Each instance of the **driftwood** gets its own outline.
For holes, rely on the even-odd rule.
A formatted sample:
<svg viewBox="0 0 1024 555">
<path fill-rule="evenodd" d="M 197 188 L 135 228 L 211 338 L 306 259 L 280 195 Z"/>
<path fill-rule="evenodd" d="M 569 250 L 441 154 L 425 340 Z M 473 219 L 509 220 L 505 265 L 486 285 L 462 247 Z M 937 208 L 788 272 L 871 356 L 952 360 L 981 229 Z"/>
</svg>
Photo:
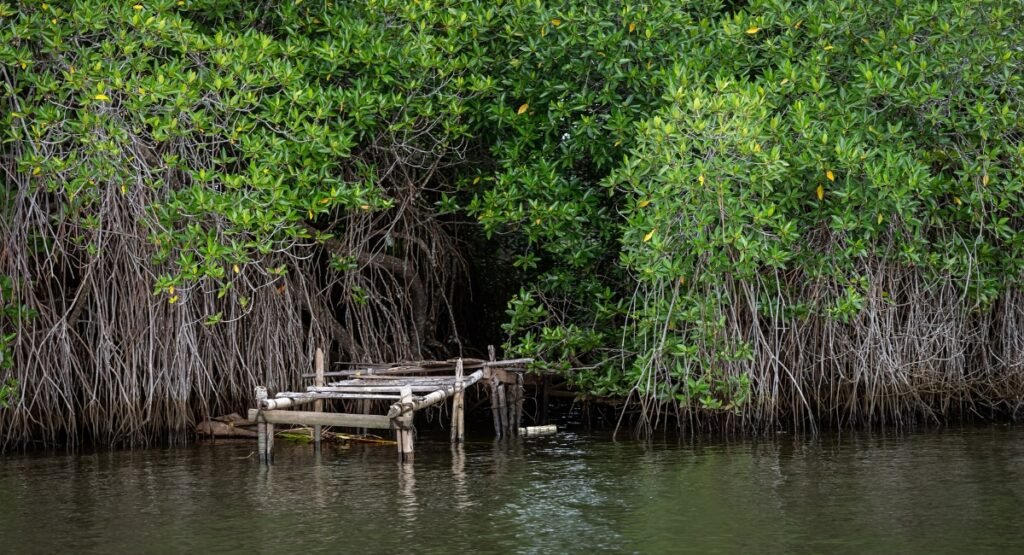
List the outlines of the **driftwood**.
<svg viewBox="0 0 1024 555">
<path fill-rule="evenodd" d="M 208 419 L 198 423 L 195 429 L 197 435 L 202 436 L 216 438 L 254 438 L 258 435 L 254 428 L 257 423 L 253 420 L 248 420 L 235 413 L 229 415 Z"/>
</svg>

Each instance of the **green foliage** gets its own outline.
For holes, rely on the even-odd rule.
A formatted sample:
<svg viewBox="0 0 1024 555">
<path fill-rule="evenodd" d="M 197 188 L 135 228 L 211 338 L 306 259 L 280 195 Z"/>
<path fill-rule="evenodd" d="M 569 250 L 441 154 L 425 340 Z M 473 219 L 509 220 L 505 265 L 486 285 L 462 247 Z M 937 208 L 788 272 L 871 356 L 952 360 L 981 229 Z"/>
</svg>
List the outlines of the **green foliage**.
<svg viewBox="0 0 1024 555">
<path fill-rule="evenodd" d="M 766 333 L 810 322 L 852 326 L 878 307 L 919 302 L 941 288 L 963 314 L 988 315 L 1022 275 L 1024 53 L 1020 48 L 1024 15 L 996 0 L 857 2 L 849 0 L 721 2 L 459 1 L 278 2 L 156 1 L 118 4 L 84 1 L 0 5 L 0 84 L 13 109 L 3 112 L 2 148 L 15 179 L 2 198 L 8 212 L 31 197 L 29 251 L 53 264 L 81 268 L 104 252 L 112 220 L 148 239 L 147 290 L 180 307 L 197 288 L 251 310 L 265 284 L 284 282 L 311 247 L 358 242 L 388 256 L 390 277 L 345 282 L 346 311 L 366 309 L 365 328 L 381 322 L 388 309 L 375 287 L 390 280 L 415 297 L 403 256 L 390 223 L 375 216 L 429 206 L 428 220 L 475 218 L 482 233 L 510 257 L 521 291 L 508 303 L 507 351 L 540 357 L 590 394 L 640 396 L 725 414 L 749 408 L 765 381 L 750 370 L 778 362 L 782 346 L 765 341 Z M 324 265 L 338 275 L 353 276 L 367 267 L 366 250 L 331 248 Z M 211 329 L 236 317 L 211 301 L 192 320 Z M 923 294 L 911 299 L 894 274 L 911 275 Z"/>
<path fill-rule="evenodd" d="M 15 378 L 11 377 L 0 383 L 0 409 L 9 407 L 16 402 L 19 396 L 18 389 L 19 383 Z"/>
</svg>

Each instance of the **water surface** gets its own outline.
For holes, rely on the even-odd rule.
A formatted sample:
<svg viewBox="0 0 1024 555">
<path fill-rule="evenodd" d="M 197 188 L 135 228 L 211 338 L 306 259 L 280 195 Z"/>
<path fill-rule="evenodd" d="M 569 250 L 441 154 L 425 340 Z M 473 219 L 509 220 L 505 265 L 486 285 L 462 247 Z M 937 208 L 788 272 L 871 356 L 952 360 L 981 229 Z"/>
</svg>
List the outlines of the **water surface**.
<svg viewBox="0 0 1024 555">
<path fill-rule="evenodd" d="M 249 443 L 219 443 L 180 448 L 74 454 L 20 454 L 0 456 L 0 551 L 19 553 L 271 553 L 296 552 L 363 553 L 585 553 L 589 552 L 796 553 L 937 553 L 1024 552 L 1024 429 L 992 428 L 901 434 L 829 435 L 810 440 L 783 436 L 767 441 L 705 442 L 613 442 L 608 436 L 570 433 L 500 442 L 479 434 L 459 450 L 440 438 L 420 438 L 413 466 L 398 466 L 392 446 L 327 446 L 318 457 L 309 446 L 277 445 L 273 467 L 260 467 Z"/>
</svg>

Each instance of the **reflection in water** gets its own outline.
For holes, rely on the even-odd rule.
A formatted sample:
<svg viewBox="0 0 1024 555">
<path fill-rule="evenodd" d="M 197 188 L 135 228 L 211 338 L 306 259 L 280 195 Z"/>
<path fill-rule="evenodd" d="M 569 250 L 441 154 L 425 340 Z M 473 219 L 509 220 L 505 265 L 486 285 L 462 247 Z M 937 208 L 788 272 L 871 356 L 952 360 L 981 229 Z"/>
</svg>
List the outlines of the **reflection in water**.
<svg viewBox="0 0 1024 555">
<path fill-rule="evenodd" d="M 273 467 L 260 467 L 247 443 L 221 443 L 180 449 L 106 453 L 9 455 L 0 459 L 0 552 L 63 552 L 69 544 L 82 553 L 188 552 L 264 552 L 287 541 L 288 551 L 445 553 L 455 551 L 529 553 L 632 552 L 759 553 L 1020 552 L 1024 547 L 1018 522 L 1024 496 L 1024 431 L 993 428 L 896 436 L 862 435 L 827 436 L 811 441 L 783 436 L 773 441 L 657 443 L 613 442 L 604 437 L 571 434 L 497 441 L 485 437 L 452 447 L 445 438 L 420 438 L 414 464 L 396 464 L 393 447 L 352 445 L 351 449 L 325 443 L 318 458 L 310 446 L 277 445 Z"/>
<path fill-rule="evenodd" d="M 413 526 L 416 520 L 418 508 L 416 496 L 415 464 L 413 464 L 399 462 L 397 465 L 398 471 L 398 504 L 399 508 L 398 513 L 408 525 Z"/>
</svg>

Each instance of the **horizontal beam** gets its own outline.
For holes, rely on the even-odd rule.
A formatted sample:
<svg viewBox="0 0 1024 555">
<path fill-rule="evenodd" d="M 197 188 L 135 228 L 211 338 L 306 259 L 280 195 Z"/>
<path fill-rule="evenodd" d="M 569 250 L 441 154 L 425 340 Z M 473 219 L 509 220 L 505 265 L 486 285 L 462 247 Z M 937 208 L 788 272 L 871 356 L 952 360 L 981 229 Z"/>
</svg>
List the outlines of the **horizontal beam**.
<svg viewBox="0 0 1024 555">
<path fill-rule="evenodd" d="M 262 418 L 265 422 L 275 424 L 288 424 L 308 426 L 331 426 L 355 428 L 391 429 L 391 419 L 382 415 L 372 415 L 337 413 L 322 413 L 301 411 L 267 410 L 260 411 L 256 409 L 250 409 L 248 415 L 251 420 Z"/>
<path fill-rule="evenodd" d="M 303 393 L 297 392 L 284 392 L 276 394 L 276 399 L 290 398 L 290 399 L 331 400 L 335 399 L 346 400 L 397 400 L 401 398 L 399 394 L 355 393 L 321 392 L 313 393 L 307 392 Z"/>
<path fill-rule="evenodd" d="M 380 393 L 400 393 L 403 387 L 409 387 L 413 393 L 429 393 L 445 387 L 444 384 L 431 384 L 423 385 L 401 384 L 393 385 L 367 385 L 363 386 L 359 385 L 341 386 L 311 387 L 306 388 L 308 392 L 317 394 L 328 393 L 367 393 L 371 394 Z"/>
</svg>

